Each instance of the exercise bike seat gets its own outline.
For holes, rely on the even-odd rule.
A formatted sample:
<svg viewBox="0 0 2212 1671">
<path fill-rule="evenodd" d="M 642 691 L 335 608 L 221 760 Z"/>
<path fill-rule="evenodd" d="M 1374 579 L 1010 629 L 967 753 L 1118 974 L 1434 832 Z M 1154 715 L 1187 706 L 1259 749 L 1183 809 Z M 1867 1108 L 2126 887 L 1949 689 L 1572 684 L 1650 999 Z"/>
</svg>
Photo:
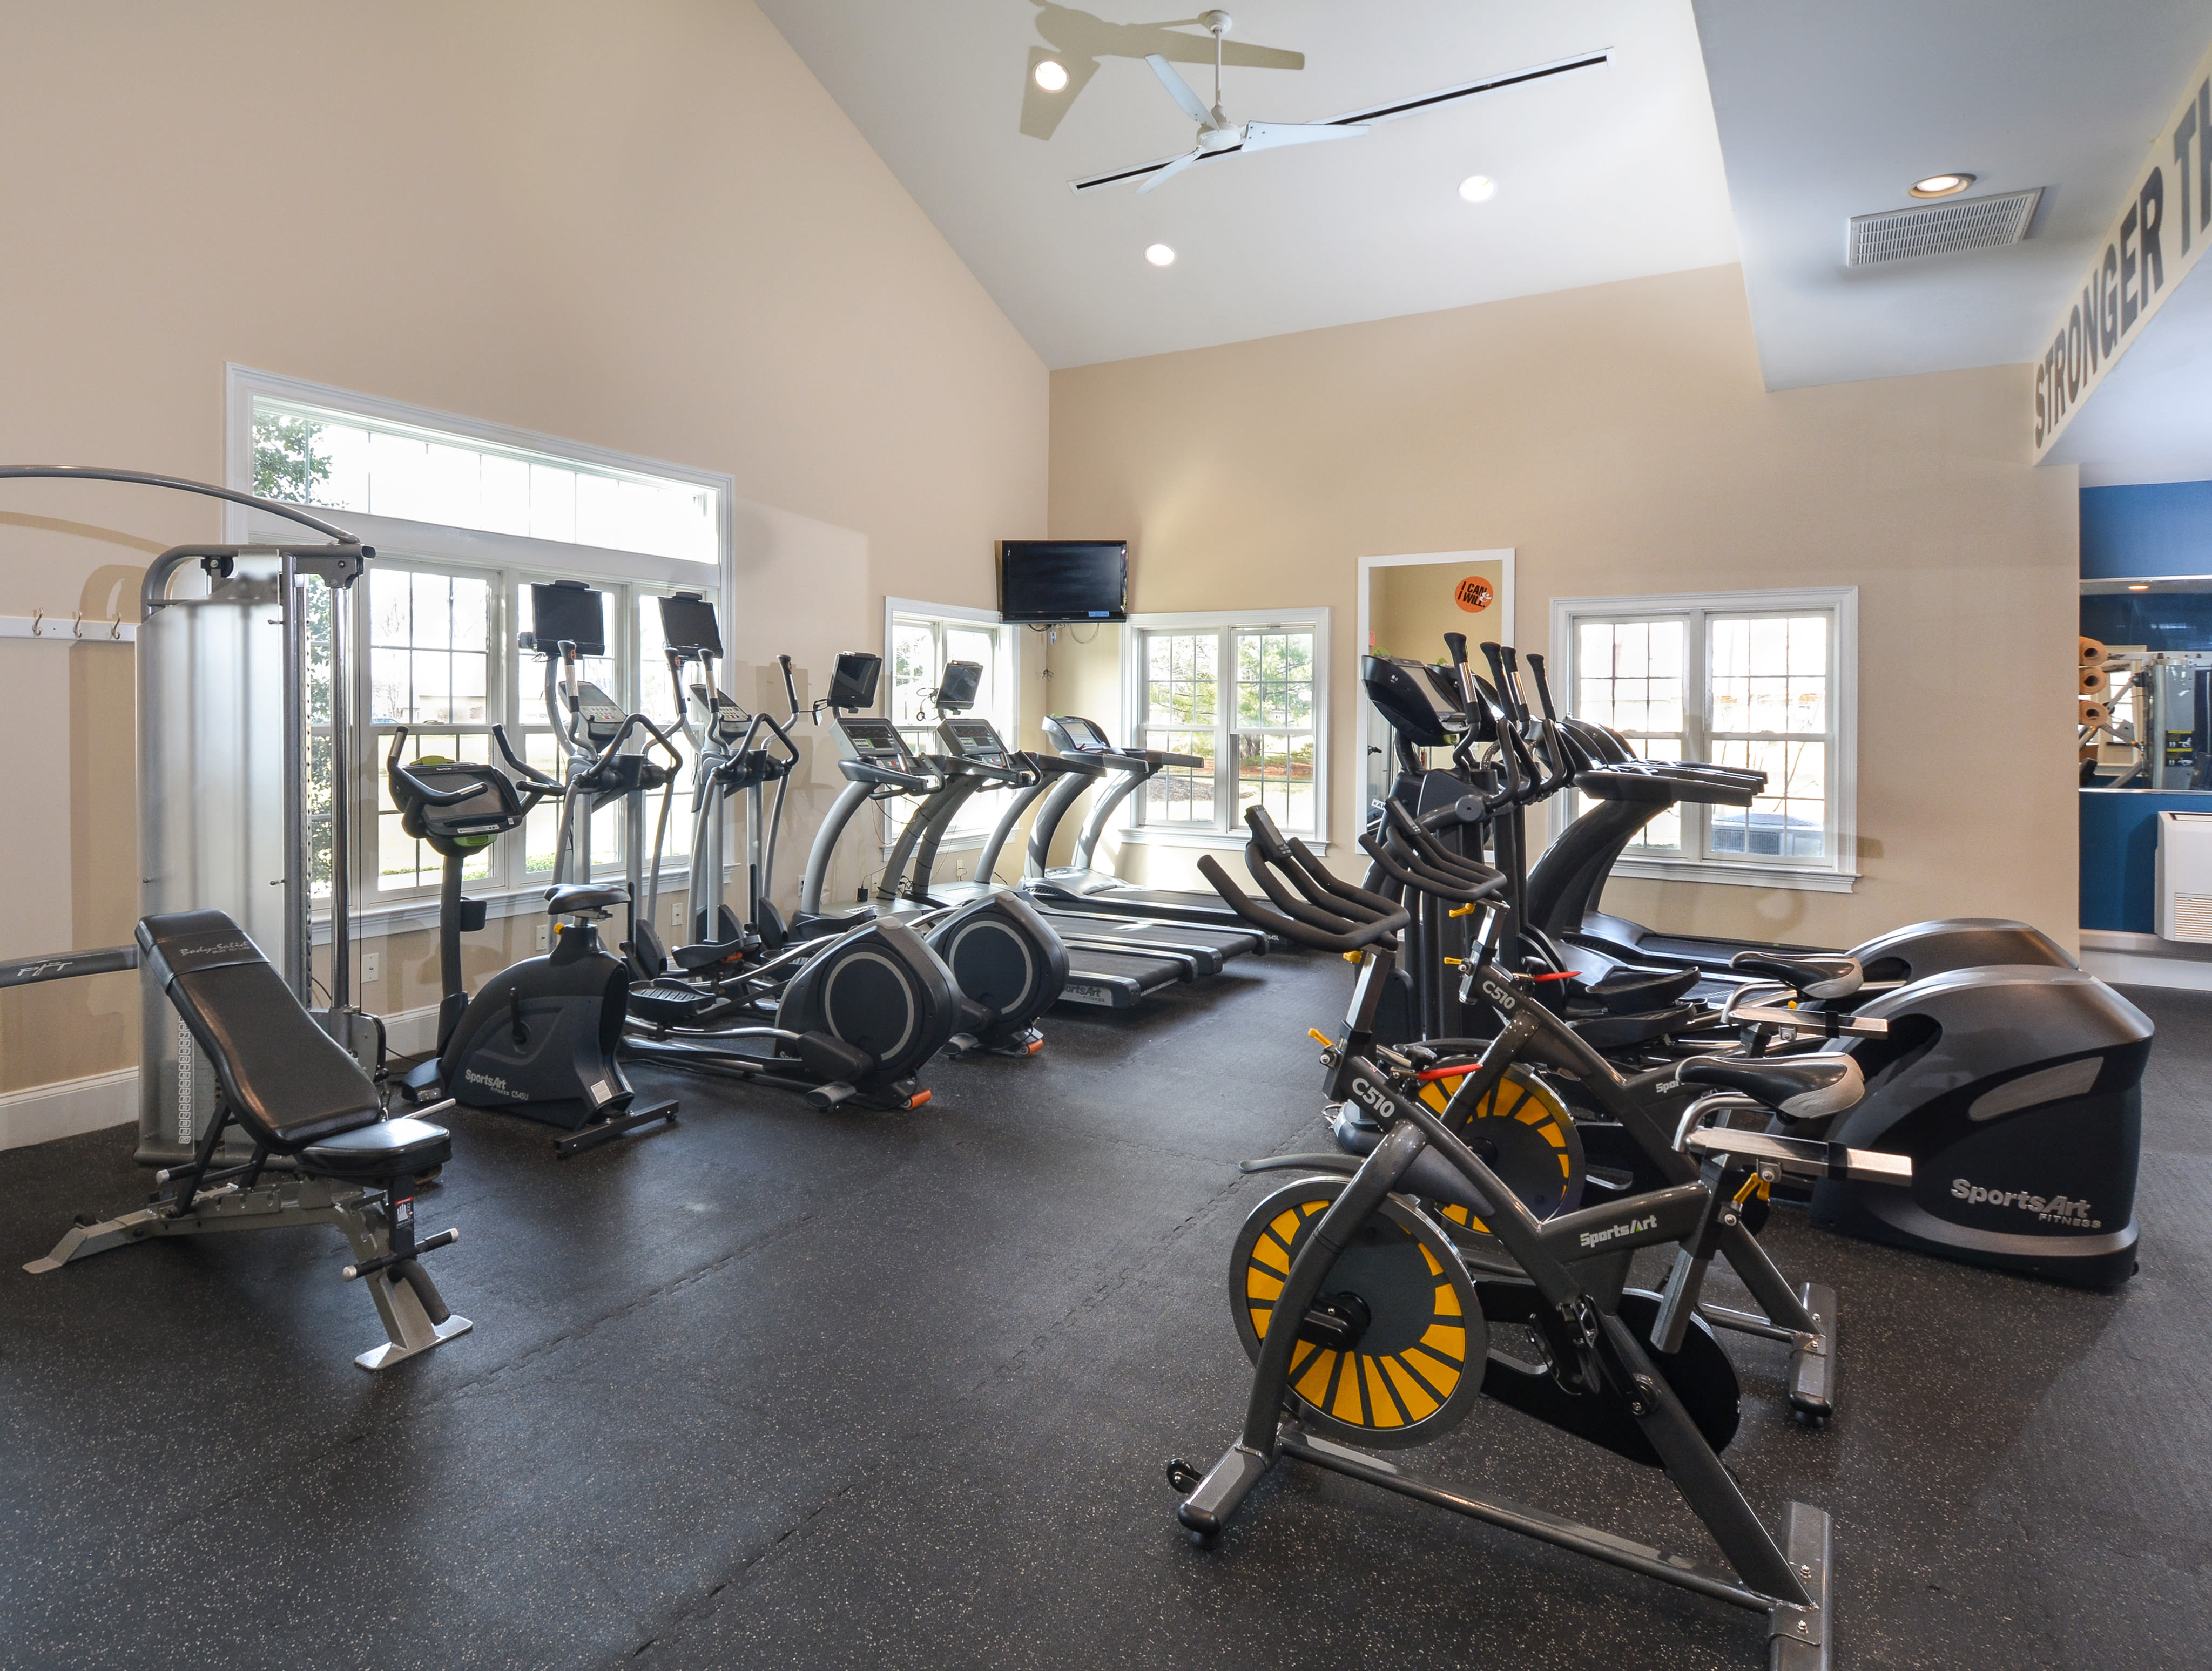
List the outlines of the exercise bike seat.
<svg viewBox="0 0 2212 1671">
<path fill-rule="evenodd" d="M 413 1117 L 401 1117 L 355 1129 L 308 1145 L 297 1157 L 304 1171 L 331 1178 L 373 1180 L 419 1173 L 442 1164 L 452 1157 L 451 1135 L 444 1127 Z"/>
<path fill-rule="evenodd" d="M 1856 959 L 1845 955 L 1784 954 L 1746 951 L 1735 955 L 1729 964 L 1732 970 L 1782 983 L 1807 999 L 1826 1000 L 1844 997 L 1859 991 L 1864 975 Z"/>
<path fill-rule="evenodd" d="M 329 1139 L 377 1124 L 385 1113 L 375 1086 L 359 1064 L 319 1026 L 246 935 L 222 911 L 205 910 L 159 914 L 143 919 L 136 931 L 143 967 L 154 974 L 215 1070 L 228 1107 L 247 1133 L 272 1152 L 295 1156 Z"/>
<path fill-rule="evenodd" d="M 1835 1051 L 1808 1054 L 1776 1057 L 1705 1056 L 1683 1063 L 1675 1074 L 1681 1082 L 1738 1091 L 1793 1121 L 1824 1121 L 1856 1105 L 1864 1094 L 1863 1077 L 1855 1058 Z"/>
<path fill-rule="evenodd" d="M 585 914 L 604 914 L 616 906 L 629 902 L 629 888 L 621 884 L 563 884 L 547 890 L 548 915 Z"/>
</svg>

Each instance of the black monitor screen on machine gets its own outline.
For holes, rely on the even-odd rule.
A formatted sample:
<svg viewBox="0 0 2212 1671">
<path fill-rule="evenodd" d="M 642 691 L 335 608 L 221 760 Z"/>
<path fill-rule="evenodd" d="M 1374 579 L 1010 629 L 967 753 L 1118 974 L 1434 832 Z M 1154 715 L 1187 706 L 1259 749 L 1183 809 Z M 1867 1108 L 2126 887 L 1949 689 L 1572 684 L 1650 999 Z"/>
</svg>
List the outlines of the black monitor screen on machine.
<svg viewBox="0 0 2212 1671">
<path fill-rule="evenodd" d="M 724 653 L 714 606 L 696 594 L 679 593 L 658 599 L 665 646 L 670 650 L 690 652 L 719 659 Z"/>
<path fill-rule="evenodd" d="M 532 584 L 532 634 L 536 646 L 542 653 L 551 654 L 561 642 L 573 643 L 579 657 L 605 656 L 607 648 L 602 592 L 571 583 Z"/>
</svg>

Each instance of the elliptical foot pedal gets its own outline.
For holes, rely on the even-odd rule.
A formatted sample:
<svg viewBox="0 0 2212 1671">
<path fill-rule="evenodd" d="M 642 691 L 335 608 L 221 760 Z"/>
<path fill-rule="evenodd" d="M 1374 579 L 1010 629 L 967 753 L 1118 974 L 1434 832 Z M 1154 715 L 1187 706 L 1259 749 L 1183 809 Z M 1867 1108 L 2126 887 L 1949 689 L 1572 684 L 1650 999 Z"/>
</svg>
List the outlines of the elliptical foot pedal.
<svg viewBox="0 0 2212 1671">
<path fill-rule="evenodd" d="M 678 1100 L 671 1099 L 640 1109 L 634 1108 L 617 1113 L 556 1139 L 553 1145 L 557 1157 L 565 1159 L 616 1138 L 641 1126 L 664 1120 L 670 1127 L 677 1122 Z"/>
<path fill-rule="evenodd" d="M 1806 1284 L 1800 1288 L 1800 1300 L 1814 1320 L 1817 1330 L 1814 1341 L 1793 1350 L 1790 1375 L 1790 1403 L 1800 1420 L 1810 1424 L 1826 1422 L 1834 1413 L 1837 1370 L 1835 1334 L 1838 1300 L 1835 1290 L 1822 1284 Z"/>
<path fill-rule="evenodd" d="M 1811 1597 L 1810 1607 L 1778 1601 L 1768 1611 L 1770 1671 L 1831 1671 L 1832 1662 L 1831 1576 L 1832 1523 L 1826 1511 L 1794 1501 L 1786 1507 L 1782 1543 L 1786 1559 Z"/>
</svg>

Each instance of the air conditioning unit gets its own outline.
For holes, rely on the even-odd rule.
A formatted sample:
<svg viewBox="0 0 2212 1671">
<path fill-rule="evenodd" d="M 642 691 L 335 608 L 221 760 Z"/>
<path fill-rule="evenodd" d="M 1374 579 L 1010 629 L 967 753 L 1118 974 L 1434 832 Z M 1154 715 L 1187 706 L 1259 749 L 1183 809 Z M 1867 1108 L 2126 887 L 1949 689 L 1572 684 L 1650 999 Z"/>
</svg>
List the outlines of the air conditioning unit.
<svg viewBox="0 0 2212 1671">
<path fill-rule="evenodd" d="M 2156 932 L 2160 939 L 2180 942 L 2212 943 L 2212 814 L 2164 811 L 2159 812 L 2155 869 L 2157 899 Z"/>
</svg>

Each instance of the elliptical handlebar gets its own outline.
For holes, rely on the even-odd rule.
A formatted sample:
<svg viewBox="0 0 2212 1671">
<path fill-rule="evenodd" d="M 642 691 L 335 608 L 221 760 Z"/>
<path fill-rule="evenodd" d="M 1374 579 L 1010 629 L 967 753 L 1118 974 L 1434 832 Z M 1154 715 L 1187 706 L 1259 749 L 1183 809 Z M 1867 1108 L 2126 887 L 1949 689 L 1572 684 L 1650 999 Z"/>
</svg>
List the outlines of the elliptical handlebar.
<svg viewBox="0 0 2212 1671">
<path fill-rule="evenodd" d="M 504 759 L 532 791 L 532 805 L 547 797 L 558 798 L 566 792 L 559 781 L 544 774 L 517 755 L 511 744 L 503 724 L 493 724 L 491 733 Z"/>
<path fill-rule="evenodd" d="M 1490 899 L 1504 887 L 1506 878 L 1501 874 L 1478 883 L 1470 883 L 1433 870 L 1401 844 L 1378 841 L 1372 833 L 1362 832 L 1358 842 L 1387 875 L 1407 886 L 1435 896 L 1471 905 Z"/>
<path fill-rule="evenodd" d="M 792 657 L 788 653 L 778 655 L 778 660 L 786 690 L 792 720 L 795 722 L 801 716 L 801 708 L 796 690 Z"/>
</svg>

